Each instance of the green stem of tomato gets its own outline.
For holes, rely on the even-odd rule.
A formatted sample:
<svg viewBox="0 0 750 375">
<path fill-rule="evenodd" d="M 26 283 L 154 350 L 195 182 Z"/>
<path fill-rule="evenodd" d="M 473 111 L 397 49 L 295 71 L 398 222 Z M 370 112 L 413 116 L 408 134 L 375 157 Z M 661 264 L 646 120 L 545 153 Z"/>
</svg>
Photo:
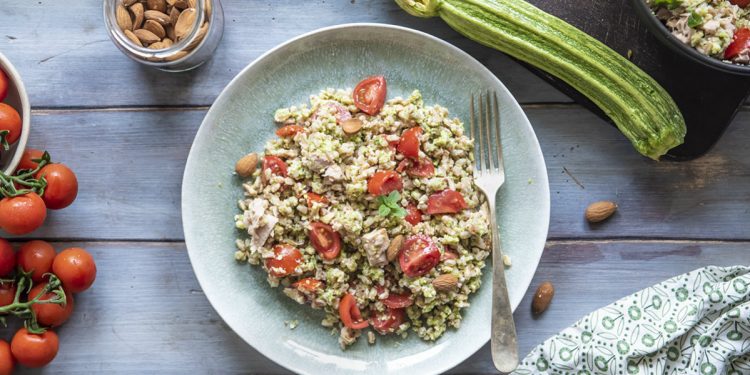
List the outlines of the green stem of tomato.
<svg viewBox="0 0 750 375">
<path fill-rule="evenodd" d="M 49 273 L 44 275 L 49 279 L 47 283 L 37 295 L 25 302 L 20 301 L 21 296 L 26 289 L 30 290 L 32 285 L 31 274 L 19 269 L 16 280 L 17 288 L 13 303 L 0 307 L 0 318 L 4 319 L 3 315 L 14 315 L 19 317 L 25 319 L 25 325 L 29 332 L 39 334 L 43 333 L 45 329 L 39 326 L 37 322 L 35 313 L 31 307 L 35 304 L 58 304 L 64 306 L 67 302 L 66 296 L 59 279 L 53 274 Z M 54 297 L 44 300 L 40 300 L 46 293 L 53 293 Z"/>
<path fill-rule="evenodd" d="M 10 132 L 7 130 L 2 130 L 4 131 L 0 131 L 0 145 L 4 151 L 8 151 L 10 147 L 9 143 L 7 140 L 7 136 Z"/>
<path fill-rule="evenodd" d="M 0 194 L 4 197 L 13 197 L 27 194 L 33 192 L 39 195 L 43 195 L 47 185 L 47 182 L 43 175 L 40 179 L 33 178 L 43 167 L 50 163 L 50 155 L 45 151 L 41 158 L 32 160 L 37 163 L 36 169 L 22 171 L 23 173 L 14 176 L 5 174 L 0 170 Z M 17 189 L 16 185 L 22 186 L 27 188 Z"/>
</svg>

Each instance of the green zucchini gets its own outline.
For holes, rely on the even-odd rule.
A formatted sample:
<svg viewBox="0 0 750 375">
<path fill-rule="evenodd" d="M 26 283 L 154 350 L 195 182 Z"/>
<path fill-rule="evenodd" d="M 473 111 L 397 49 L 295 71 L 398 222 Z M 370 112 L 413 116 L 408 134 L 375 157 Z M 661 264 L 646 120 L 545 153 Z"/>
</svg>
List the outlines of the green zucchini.
<svg viewBox="0 0 750 375">
<path fill-rule="evenodd" d="M 439 16 L 450 26 L 467 37 L 487 46 L 494 48 L 543 70 L 561 79 L 579 91 L 595 103 L 612 119 L 619 129 L 631 142 L 637 151 L 646 156 L 657 160 L 669 150 L 683 142 L 686 131 L 685 122 L 679 109 L 671 97 L 655 80 L 624 57 L 589 35 L 560 19 L 522 0 L 395 0 L 397 4 L 410 14 L 421 17 Z"/>
</svg>

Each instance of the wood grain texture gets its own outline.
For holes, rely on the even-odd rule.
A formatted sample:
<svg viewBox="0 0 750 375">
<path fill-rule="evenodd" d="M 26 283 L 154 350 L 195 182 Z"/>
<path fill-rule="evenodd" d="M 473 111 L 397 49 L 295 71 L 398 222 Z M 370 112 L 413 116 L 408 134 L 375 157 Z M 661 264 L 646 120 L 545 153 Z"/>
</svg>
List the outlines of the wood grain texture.
<svg viewBox="0 0 750 375">
<path fill-rule="evenodd" d="M 545 107 L 529 106 L 526 110 L 540 140 L 547 164 L 552 198 L 550 238 L 600 238 L 625 237 L 728 239 L 749 239 L 747 230 L 750 214 L 746 201 L 750 200 L 750 155 L 742 151 L 750 141 L 750 134 L 741 127 L 733 127 L 711 154 L 697 160 L 683 163 L 653 162 L 637 154 L 617 130 L 601 124 L 602 120 L 578 106 Z M 195 132 L 205 114 L 205 110 L 129 110 L 77 111 L 36 111 L 34 115 L 30 146 L 48 149 L 55 160 L 69 164 L 78 174 L 82 189 L 78 199 L 70 208 L 50 213 L 47 224 L 34 236 L 48 238 L 153 240 L 183 240 L 180 213 L 180 190 L 184 165 Z M 620 206 L 619 212 L 607 222 L 591 227 L 583 219 L 584 208 L 592 201 L 615 200 Z M 738 123 L 750 121 L 750 111 L 742 111 L 737 118 Z"/>
<path fill-rule="evenodd" d="M 58 250 L 68 246 L 84 246 L 93 253 L 98 265 L 98 278 L 92 289 L 76 296 L 76 305 L 73 317 L 58 331 L 61 341 L 59 356 L 43 372 L 58 374 L 112 373 L 195 373 L 200 374 L 285 373 L 284 369 L 265 358 L 245 343 L 228 328 L 208 303 L 191 271 L 184 245 L 180 243 L 94 242 L 90 243 L 54 243 Z M 678 274 L 709 264 L 724 265 L 747 264 L 749 259 L 743 253 L 750 244 L 746 243 L 676 242 L 659 243 L 635 241 L 631 242 L 551 242 L 545 252 L 531 288 L 516 312 L 521 353 L 526 354 L 536 345 L 589 312 L 636 291 Z M 556 286 L 556 293 L 549 310 L 536 320 L 531 317 L 530 300 L 534 287 L 547 279 Z M 454 369 L 450 373 L 494 373 L 488 347 L 488 345 Z M 13 329 L 0 329 L 0 337 L 9 338 Z M 263 324 L 283 324 L 283 322 L 263 322 Z"/>
</svg>

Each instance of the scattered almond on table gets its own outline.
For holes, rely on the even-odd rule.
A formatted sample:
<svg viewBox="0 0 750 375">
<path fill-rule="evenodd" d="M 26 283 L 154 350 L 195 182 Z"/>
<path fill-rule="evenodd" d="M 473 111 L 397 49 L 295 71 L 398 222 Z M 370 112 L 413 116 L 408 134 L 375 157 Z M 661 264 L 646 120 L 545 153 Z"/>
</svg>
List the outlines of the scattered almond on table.
<svg viewBox="0 0 750 375">
<path fill-rule="evenodd" d="M 554 295 L 554 287 L 552 283 L 548 281 L 545 281 L 538 287 L 534 295 L 532 302 L 532 312 L 535 316 L 541 314 L 548 309 L 549 306 Z"/>
<path fill-rule="evenodd" d="M 585 216 L 586 220 L 590 223 L 596 223 L 601 222 L 609 218 L 614 214 L 618 207 L 616 203 L 609 201 L 601 201 L 590 204 L 585 211 Z"/>
</svg>

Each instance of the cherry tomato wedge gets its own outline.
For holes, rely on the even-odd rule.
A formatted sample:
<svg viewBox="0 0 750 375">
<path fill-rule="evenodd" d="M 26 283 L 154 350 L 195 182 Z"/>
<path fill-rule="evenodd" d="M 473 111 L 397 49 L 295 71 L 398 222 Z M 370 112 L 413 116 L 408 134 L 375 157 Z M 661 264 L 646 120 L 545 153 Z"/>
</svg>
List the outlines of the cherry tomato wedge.
<svg viewBox="0 0 750 375">
<path fill-rule="evenodd" d="M 262 167 L 265 171 L 265 169 L 270 169 L 272 173 L 281 176 L 287 176 L 287 165 L 283 160 L 276 156 L 270 155 L 266 155 L 263 159 Z"/>
<path fill-rule="evenodd" d="M 321 281 L 311 277 L 307 277 L 309 278 L 304 278 L 298 281 L 293 283 L 292 286 L 302 292 L 310 294 L 316 293 L 319 290 L 324 287 L 324 283 Z"/>
<path fill-rule="evenodd" d="M 266 259 L 265 263 L 268 270 L 269 274 L 275 277 L 284 277 L 296 273 L 296 268 L 301 264 L 302 258 L 301 252 L 293 246 L 286 244 L 282 244 L 274 246 L 274 257 Z"/>
<path fill-rule="evenodd" d="M 322 204 L 328 204 L 329 202 L 327 198 L 326 197 L 313 192 L 307 192 L 306 195 L 308 208 L 312 208 L 314 202 L 315 203 L 316 202 Z"/>
<path fill-rule="evenodd" d="M 359 309 L 356 305 L 356 301 L 352 295 L 346 292 L 342 297 L 339 303 L 339 313 L 341 321 L 347 328 L 354 329 L 361 329 L 366 328 L 369 324 L 367 320 L 362 319 L 361 313 Z"/>
<path fill-rule="evenodd" d="M 0 307 L 9 305 L 14 302 L 15 296 L 17 289 L 16 285 L 11 283 L 2 283 L 0 286 Z"/>
<path fill-rule="evenodd" d="M 30 193 L 19 196 L 3 198 L 0 202 L 0 228 L 13 235 L 24 235 L 32 232 L 41 226 L 45 221 L 47 212 L 44 201 L 35 193 Z"/>
<path fill-rule="evenodd" d="M 39 240 L 32 240 L 21 245 L 17 255 L 18 266 L 25 272 L 31 272 L 31 278 L 36 283 L 43 281 L 43 275 L 51 271 L 54 260 L 56 256 L 56 252 L 52 245 L 45 241 Z"/>
<path fill-rule="evenodd" d="M 422 220 L 422 215 L 421 211 L 417 208 L 417 206 L 413 204 L 409 204 L 406 208 L 407 215 L 403 219 L 413 225 L 415 225 L 419 224 Z"/>
<path fill-rule="evenodd" d="M 31 307 L 36 315 L 38 323 L 47 327 L 56 327 L 61 325 L 68 320 L 73 311 L 74 305 L 74 301 L 71 293 L 66 291 L 66 302 L 65 306 L 58 304 L 49 303 L 43 304 L 35 304 Z M 34 286 L 29 293 L 29 300 L 38 296 L 47 283 L 41 283 Z M 51 299 L 55 297 L 54 293 L 48 292 L 42 296 L 39 300 L 42 301 Z"/>
<path fill-rule="evenodd" d="M 404 321 L 405 319 L 405 314 L 403 308 L 388 308 L 386 311 L 377 313 L 375 316 L 370 319 L 373 329 L 383 335 L 395 332 Z"/>
<path fill-rule="evenodd" d="M 4 340 L 0 340 L 0 375 L 12 375 L 14 368 L 15 360 L 12 355 L 11 350 L 10 344 Z M 0 73 L 2 73 L 1 69 Z"/>
<path fill-rule="evenodd" d="M 77 178 L 73 171 L 63 164 L 59 163 L 45 165 L 36 175 L 37 180 L 44 176 L 47 182 L 47 186 L 42 197 L 48 209 L 61 209 L 69 206 L 76 199 L 78 191 L 78 183 Z"/>
<path fill-rule="evenodd" d="M 454 250 L 450 248 L 446 248 L 443 254 L 443 260 L 445 260 L 458 259 L 459 257 L 458 253 Z"/>
<path fill-rule="evenodd" d="M 413 127 L 403 132 L 398 145 L 397 150 L 402 154 L 407 157 L 412 159 L 416 159 L 419 157 L 420 141 L 420 137 L 424 131 L 419 127 Z"/>
<path fill-rule="evenodd" d="M 340 235 L 329 225 L 319 222 L 312 222 L 309 237 L 310 235 L 311 244 L 323 259 L 330 260 L 335 259 L 340 254 L 341 248 L 341 242 Z"/>
<path fill-rule="evenodd" d="M 9 144 L 13 144 L 17 141 L 21 134 L 22 127 L 21 118 L 17 111 L 12 107 L 5 103 L 0 103 L 0 132 L 6 131 L 8 132 L 5 136 L 5 141 Z"/>
<path fill-rule="evenodd" d="M 400 293 L 390 292 L 388 297 L 382 301 L 384 305 L 390 308 L 396 309 L 400 308 L 404 308 L 412 305 L 413 301 L 409 292 Z"/>
<path fill-rule="evenodd" d="M 724 59 L 732 59 L 736 57 L 742 53 L 750 48 L 750 28 L 744 28 L 737 30 L 734 34 L 732 42 L 729 44 L 724 53 Z"/>
<path fill-rule="evenodd" d="M 14 336 L 11 342 L 11 351 L 17 362 L 24 366 L 31 368 L 37 368 L 42 367 L 50 363 L 55 357 L 59 348 L 59 340 L 57 334 L 51 330 L 47 330 L 42 334 L 33 334 L 27 331 L 26 328 L 20 328 Z"/>
<path fill-rule="evenodd" d="M 8 275 L 15 269 L 16 263 L 16 255 L 11 244 L 7 240 L 0 238 L 0 277 L 4 277 Z"/>
<path fill-rule="evenodd" d="M 441 255 L 440 250 L 438 246 L 433 239 L 428 236 L 423 234 L 409 236 L 403 244 L 399 257 L 399 263 L 404 274 L 409 277 L 416 277 L 421 276 L 427 273 L 435 267 L 439 263 Z"/>
<path fill-rule="evenodd" d="M 384 105 L 387 90 L 386 79 L 382 76 L 373 76 L 365 79 L 359 83 L 358 83 L 353 92 L 353 99 L 355 106 L 364 112 L 369 115 L 374 115 L 378 114 Z"/>
<path fill-rule="evenodd" d="M 301 126 L 297 125 L 287 125 L 280 128 L 276 131 L 276 135 L 283 138 L 288 137 L 293 137 L 297 134 L 300 133 L 305 132 L 305 128 Z"/>
<path fill-rule="evenodd" d="M 750 6 L 750 0 L 730 0 L 730 4 L 731 3 L 738 6 L 742 8 L 746 8 L 749 4 Z"/>
<path fill-rule="evenodd" d="M 21 170 L 32 170 L 37 169 L 38 163 L 32 160 L 38 160 L 43 157 L 44 151 L 36 149 L 30 148 L 26 148 L 24 152 L 17 168 L 17 172 Z"/>
<path fill-rule="evenodd" d="M 422 158 L 413 161 L 413 165 L 407 170 L 407 174 L 412 177 L 417 178 L 425 178 L 430 177 L 434 175 L 435 169 L 433 164 L 430 160 L 426 158 Z"/>
<path fill-rule="evenodd" d="M 403 188 L 403 184 L 401 178 L 397 172 L 393 171 L 376 171 L 368 181 L 368 192 L 374 196 L 386 195 L 394 191 L 401 191 Z"/>
<path fill-rule="evenodd" d="M 431 215 L 436 214 L 444 214 L 460 212 L 468 207 L 461 193 L 448 189 L 447 189 L 440 192 L 430 195 L 428 199 L 426 213 Z"/>
<path fill-rule="evenodd" d="M 1 69 L 0 70 L 0 102 L 6 99 L 6 95 L 7 97 L 8 81 L 9 81 L 7 76 L 5 72 Z"/>
</svg>

